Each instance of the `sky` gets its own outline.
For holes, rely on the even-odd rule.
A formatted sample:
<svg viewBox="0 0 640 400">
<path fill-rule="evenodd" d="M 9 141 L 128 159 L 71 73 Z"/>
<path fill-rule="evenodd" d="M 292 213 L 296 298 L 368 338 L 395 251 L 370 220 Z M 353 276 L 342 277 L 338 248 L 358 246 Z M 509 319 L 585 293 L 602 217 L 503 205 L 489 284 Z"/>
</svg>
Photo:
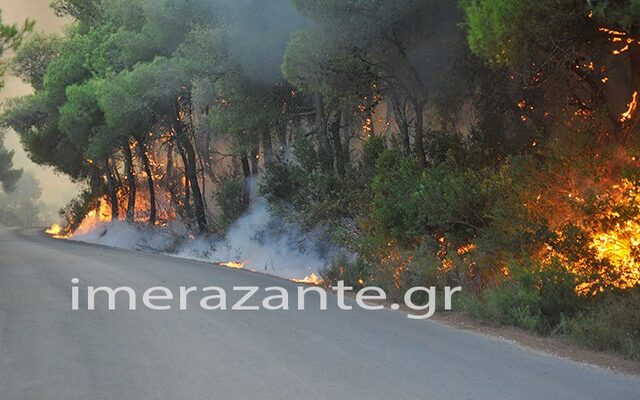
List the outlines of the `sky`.
<svg viewBox="0 0 640 400">
<path fill-rule="evenodd" d="M 39 166 L 30 161 L 20 145 L 17 135 L 10 130 L 5 136 L 5 144 L 7 148 L 15 150 L 14 165 L 27 171 L 33 171 L 42 186 L 43 191 L 42 200 L 49 204 L 58 208 L 63 206 L 77 194 L 79 186 L 73 183 L 63 175 L 55 174 L 52 169 Z M 35 30 L 53 33 L 62 31 L 65 23 L 64 19 L 57 18 L 49 7 L 50 0 L 0 0 L 0 8 L 2 12 L 2 23 L 16 23 L 21 24 L 27 17 L 36 21 Z M 5 85 L 0 94 L 0 100 L 3 101 L 9 98 L 28 94 L 32 91 L 29 85 L 22 83 L 20 79 L 7 75 L 5 79 Z"/>
</svg>

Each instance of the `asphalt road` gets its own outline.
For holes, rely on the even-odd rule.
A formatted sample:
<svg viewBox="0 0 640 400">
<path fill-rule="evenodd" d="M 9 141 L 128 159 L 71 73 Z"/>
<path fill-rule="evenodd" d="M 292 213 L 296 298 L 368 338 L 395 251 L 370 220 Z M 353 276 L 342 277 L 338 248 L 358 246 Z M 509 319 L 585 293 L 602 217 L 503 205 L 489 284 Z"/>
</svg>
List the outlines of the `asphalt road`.
<svg viewBox="0 0 640 400">
<path fill-rule="evenodd" d="M 117 302 L 118 309 L 88 311 L 81 300 L 81 311 L 71 311 L 71 278 L 80 278 L 80 286 L 129 286 L 142 292 L 148 287 L 211 286 L 224 287 L 231 294 L 233 285 L 283 286 L 293 293 L 297 285 L 276 278 L 249 272 L 221 268 L 202 263 L 51 239 L 34 230 L 0 229 L 0 400 L 77 399 L 392 399 L 580 399 L 640 399 L 640 379 L 530 351 L 504 341 L 446 327 L 434 322 L 411 320 L 394 311 L 339 311 L 330 297 L 328 311 L 320 311 L 315 307 L 302 311 L 204 311 L 198 307 L 199 296 L 189 301 L 187 311 L 178 311 L 177 302 L 171 311 L 126 310 L 126 299 Z"/>
</svg>

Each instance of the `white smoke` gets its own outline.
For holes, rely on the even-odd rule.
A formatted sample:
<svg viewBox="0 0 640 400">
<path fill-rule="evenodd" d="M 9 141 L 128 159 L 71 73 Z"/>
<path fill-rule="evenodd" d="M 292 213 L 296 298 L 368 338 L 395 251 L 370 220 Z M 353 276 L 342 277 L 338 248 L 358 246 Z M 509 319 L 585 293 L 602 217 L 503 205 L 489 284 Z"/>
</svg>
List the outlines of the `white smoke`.
<svg viewBox="0 0 640 400">
<path fill-rule="evenodd" d="M 245 269 L 267 273 L 287 279 L 299 279 L 323 269 L 338 252 L 316 232 L 304 232 L 300 227 L 273 216 L 264 200 L 258 200 L 248 212 L 234 223 L 224 238 L 215 238 L 208 236 L 195 237 L 188 234 L 186 230 L 177 223 L 167 227 L 145 227 L 121 221 L 105 222 L 85 220 L 72 236 L 72 240 L 132 250 L 164 253 L 183 258 L 218 263 L 231 261 L 244 263 Z"/>
</svg>

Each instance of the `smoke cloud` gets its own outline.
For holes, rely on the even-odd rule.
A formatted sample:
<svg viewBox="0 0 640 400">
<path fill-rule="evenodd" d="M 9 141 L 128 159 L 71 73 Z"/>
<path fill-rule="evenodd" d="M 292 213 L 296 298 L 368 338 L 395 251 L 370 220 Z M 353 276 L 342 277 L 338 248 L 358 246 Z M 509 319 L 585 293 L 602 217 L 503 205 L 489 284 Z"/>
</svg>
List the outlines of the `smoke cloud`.
<svg viewBox="0 0 640 400">
<path fill-rule="evenodd" d="M 6 130 L 4 137 L 4 144 L 10 150 L 16 151 L 13 160 L 15 167 L 23 169 L 27 172 L 32 172 L 42 188 L 42 198 L 47 204 L 47 208 L 57 209 L 63 206 L 78 193 L 78 186 L 65 176 L 55 173 L 52 168 L 46 168 L 33 163 L 22 148 L 17 134 L 12 130 Z M 53 33 L 61 33 L 68 20 L 56 17 L 49 6 L 51 0 L 30 0 L 26 1 L 0 0 L 0 10 L 2 10 L 2 23 L 22 25 L 26 17 L 36 21 L 35 30 L 40 32 Z M 0 100 L 4 103 L 7 99 L 32 94 L 32 88 L 16 77 L 8 74 L 4 78 L 4 87 L 0 93 Z M 51 214 L 47 209 L 46 213 Z"/>
<path fill-rule="evenodd" d="M 190 237 L 184 227 L 176 224 L 166 228 L 140 226 L 121 221 L 105 223 L 99 221 L 97 217 L 87 218 L 73 235 L 71 240 L 97 244 L 126 249 L 166 253 L 177 257 L 217 263 L 236 261 L 244 264 L 244 269 L 268 273 L 286 279 L 303 278 L 322 269 L 329 264 L 331 259 L 337 255 L 338 250 L 330 245 L 319 233 L 305 232 L 297 225 L 285 222 L 271 214 L 265 201 L 260 200 L 242 217 L 235 222 L 228 232 L 225 238 L 199 237 Z"/>
<path fill-rule="evenodd" d="M 267 83 L 274 82 L 282 77 L 281 66 L 289 36 L 294 32 L 305 27 L 309 24 L 309 20 L 301 15 L 292 4 L 290 0 L 218 0 L 222 11 L 228 21 L 228 33 L 230 50 L 242 65 L 245 73 L 256 80 Z"/>
</svg>

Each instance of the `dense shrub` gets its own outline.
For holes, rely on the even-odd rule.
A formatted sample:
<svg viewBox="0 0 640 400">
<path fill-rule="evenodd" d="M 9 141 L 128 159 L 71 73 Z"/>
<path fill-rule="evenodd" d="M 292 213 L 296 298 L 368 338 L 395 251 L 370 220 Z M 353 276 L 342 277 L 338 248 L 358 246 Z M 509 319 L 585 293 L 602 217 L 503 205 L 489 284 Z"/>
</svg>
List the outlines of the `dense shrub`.
<svg viewBox="0 0 640 400">
<path fill-rule="evenodd" d="M 331 229 L 340 229 L 346 224 L 351 225 L 352 221 L 367 212 L 376 160 L 386 147 L 382 138 L 373 138 L 363 145 L 362 159 L 355 165 L 348 166 L 344 176 L 339 176 L 334 169 L 333 162 L 328 152 L 321 146 L 316 148 L 311 142 L 303 139 L 296 143 L 293 150 L 294 162 L 275 162 L 270 164 L 261 182 L 260 192 L 275 208 L 291 219 L 308 227 L 322 225 Z"/>
<path fill-rule="evenodd" d="M 583 311 L 574 318 L 566 322 L 565 331 L 568 337 L 590 348 L 601 350 L 617 351 L 629 358 L 640 360 L 640 290 L 636 289 L 625 293 L 611 293 L 598 300 L 590 307 Z"/>
<path fill-rule="evenodd" d="M 360 288 L 364 286 L 366 281 L 373 271 L 372 270 L 373 267 L 359 258 L 354 261 L 350 261 L 343 257 L 339 257 L 332 262 L 330 266 L 321 272 L 321 276 L 324 281 L 328 283 L 334 283 L 340 281 L 344 281 L 346 286 L 351 286 L 355 288 Z"/>
<path fill-rule="evenodd" d="M 496 285 L 487 289 L 478 295 L 467 297 L 463 303 L 464 308 L 473 315 L 499 325 L 510 325 L 541 333 L 553 333 L 563 320 L 574 315 L 579 305 L 579 299 L 574 291 L 574 277 L 570 274 L 558 263 L 553 263 L 548 266 L 543 266 L 531 260 L 520 262 L 513 262 L 508 269 L 508 275 Z"/>
<path fill-rule="evenodd" d="M 220 210 L 217 221 L 218 226 L 221 231 L 226 231 L 231 224 L 240 217 L 247 208 L 247 202 L 245 198 L 245 190 L 243 181 L 232 179 L 224 181 L 220 184 L 220 189 L 216 194 L 216 198 L 217 204 Z"/>
</svg>

